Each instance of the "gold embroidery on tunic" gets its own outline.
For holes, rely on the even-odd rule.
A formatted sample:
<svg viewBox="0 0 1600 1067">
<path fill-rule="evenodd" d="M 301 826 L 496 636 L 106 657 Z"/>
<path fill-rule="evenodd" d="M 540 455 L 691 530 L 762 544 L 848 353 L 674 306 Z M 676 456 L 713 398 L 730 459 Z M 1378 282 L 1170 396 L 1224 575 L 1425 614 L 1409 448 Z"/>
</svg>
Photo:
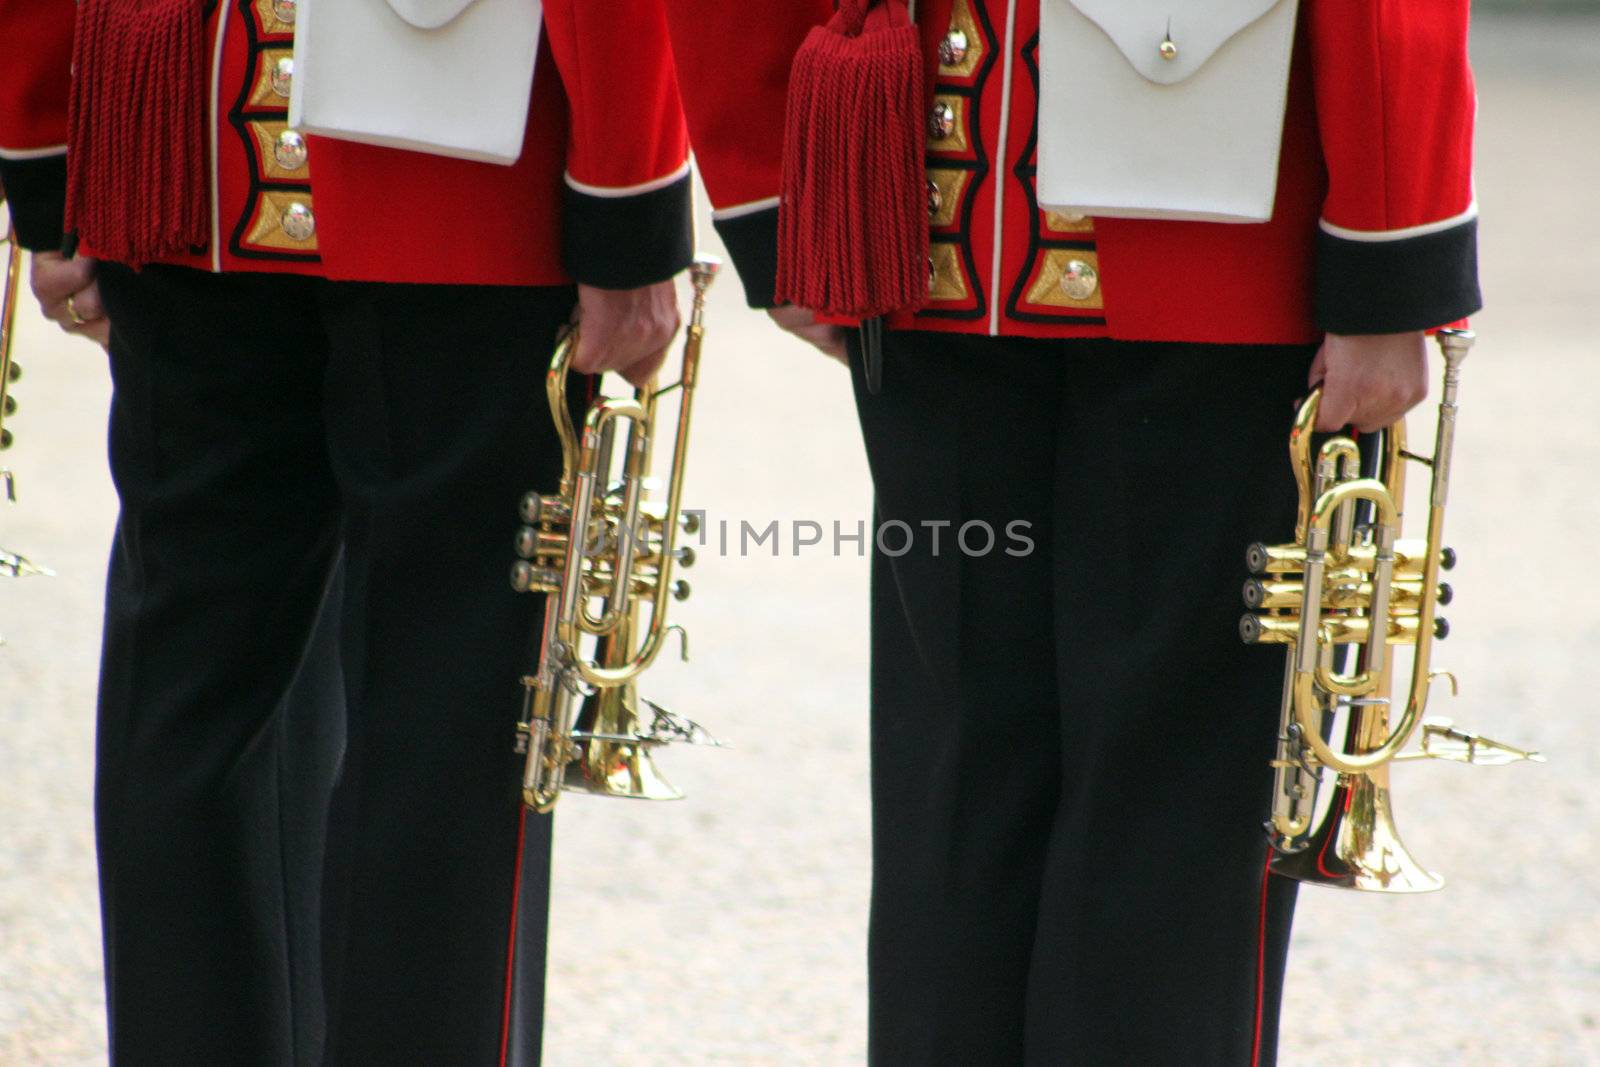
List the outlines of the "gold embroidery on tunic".
<svg viewBox="0 0 1600 1067">
<path fill-rule="evenodd" d="M 317 252 L 317 242 L 315 234 L 304 240 L 295 240 L 283 231 L 282 217 L 290 205 L 297 202 L 309 209 L 313 208 L 311 193 L 304 191 L 277 191 L 265 190 L 259 196 L 252 226 L 244 241 L 245 245 L 298 252 Z"/>
<path fill-rule="evenodd" d="M 1026 296 L 1030 304 L 1076 309 L 1093 310 L 1103 308 L 1103 287 L 1097 284 L 1092 294 L 1086 299 L 1073 299 L 1063 290 L 1062 281 L 1068 263 L 1074 260 L 1082 261 L 1098 274 L 1099 266 L 1097 254 L 1090 250 L 1050 249 L 1046 253 L 1039 275 Z"/>
<path fill-rule="evenodd" d="M 932 270 L 929 294 L 932 301 L 964 301 L 970 296 L 958 245 L 944 242 L 935 242 L 930 245 L 929 254 L 932 265 Z"/>
</svg>

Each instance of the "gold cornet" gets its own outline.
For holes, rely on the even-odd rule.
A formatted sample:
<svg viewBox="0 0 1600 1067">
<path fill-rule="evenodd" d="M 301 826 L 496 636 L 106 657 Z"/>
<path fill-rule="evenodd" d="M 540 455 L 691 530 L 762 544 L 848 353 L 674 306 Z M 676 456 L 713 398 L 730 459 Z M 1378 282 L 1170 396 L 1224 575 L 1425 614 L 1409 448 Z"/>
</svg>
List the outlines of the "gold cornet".
<svg viewBox="0 0 1600 1067">
<path fill-rule="evenodd" d="M 679 799 L 683 795 L 656 771 L 651 750 L 670 742 L 718 745 L 700 726 L 650 702 L 651 725 L 641 730 L 636 680 L 654 661 L 673 631 L 687 659 L 687 639 L 681 627 L 667 625 L 668 601 L 688 597 L 688 584 L 673 577 L 674 565 L 688 567 L 695 561 L 692 548 L 676 544 L 679 531 L 693 535 L 699 528 L 697 514 L 681 510 L 689 430 L 704 331 L 705 296 L 721 264 L 704 256 L 690 268 L 694 297 L 678 382 L 663 388 L 649 382 L 630 397 L 597 396 L 588 409 L 580 436 L 567 403 L 568 370 L 578 337 L 575 328 L 559 341 L 547 376 L 547 398 L 563 450 L 563 474 L 556 494 L 529 493 L 522 499 L 512 583 L 516 591 L 546 593 L 537 674 L 523 677 L 524 701 L 516 728 L 518 750 L 527 752 L 522 799 L 541 813 L 553 808 L 562 789 L 641 799 Z M 664 507 L 646 502 L 659 398 L 676 390 L 681 393 Z"/>
<path fill-rule="evenodd" d="M 6 418 L 17 410 L 17 404 L 9 389 L 21 374 L 21 367 L 13 361 L 12 353 L 15 319 L 18 302 L 23 251 L 17 242 L 8 215 L 5 230 L 0 241 L 8 246 L 3 284 L 0 288 L 0 452 L 10 448 L 13 442 L 12 432 L 5 427 Z M 0 548 L 0 577 L 50 576 L 52 572 L 47 568 L 31 562 L 19 554 Z M 15 477 L 9 469 L 0 464 L 0 489 L 7 503 L 16 502 Z"/>
<path fill-rule="evenodd" d="M 1312 434 L 1321 398 L 1318 389 L 1303 403 L 1289 435 L 1290 458 L 1300 492 L 1294 543 L 1251 546 L 1247 552 L 1246 613 L 1239 625 L 1244 642 L 1288 645 L 1269 836 L 1274 848 L 1273 871 L 1305 882 L 1382 892 L 1423 892 L 1440 888 L 1444 881 L 1413 858 L 1394 830 L 1388 772 L 1392 761 L 1435 757 L 1482 765 L 1544 757 L 1458 729 L 1447 720 L 1423 718 L 1434 680 L 1444 677 L 1455 691 L 1455 676 L 1431 670 L 1432 642 L 1449 634 L 1436 609 L 1451 602 L 1452 590 L 1439 576 L 1455 565 L 1455 553 L 1442 542 L 1458 404 L 1460 367 L 1475 339 L 1467 330 L 1439 330 L 1438 339 L 1446 365 L 1432 458 L 1407 452 L 1403 419 L 1383 431 L 1381 447 L 1362 451 L 1349 435 L 1333 435 L 1313 455 Z M 1407 461 L 1431 468 L 1428 524 L 1424 541 L 1400 538 Z M 1412 673 L 1397 720 L 1391 718 L 1392 646 L 1413 646 Z M 1336 776 L 1318 819 L 1319 788 L 1325 771 Z M 1340 715 L 1344 718 L 1343 740 L 1337 747 L 1329 741 Z M 1420 727 L 1421 750 L 1402 752 Z"/>
</svg>

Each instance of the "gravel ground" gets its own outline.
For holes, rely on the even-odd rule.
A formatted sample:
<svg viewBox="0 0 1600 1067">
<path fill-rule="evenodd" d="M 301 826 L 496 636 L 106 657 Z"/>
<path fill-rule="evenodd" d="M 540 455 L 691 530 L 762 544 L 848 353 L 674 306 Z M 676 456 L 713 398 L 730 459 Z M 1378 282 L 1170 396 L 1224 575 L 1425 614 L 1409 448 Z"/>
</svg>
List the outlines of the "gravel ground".
<svg viewBox="0 0 1600 1067">
<path fill-rule="evenodd" d="M 1311 890 L 1302 895 L 1284 1017 L 1285 1065 L 1593 1067 L 1600 1064 L 1599 746 L 1584 742 L 1583 715 L 1595 710 L 1594 650 L 1600 643 L 1600 602 L 1584 545 L 1600 519 L 1600 426 L 1579 404 L 1600 389 L 1594 342 L 1584 323 L 1600 293 L 1600 216 L 1589 203 L 1600 167 L 1600 20 L 1493 17 L 1478 26 L 1484 274 L 1491 308 L 1477 322 L 1482 342 L 1466 369 L 1450 537 L 1461 552 L 1452 636 L 1437 658 L 1461 676 L 1462 697 L 1448 710 L 1467 725 L 1548 751 L 1550 764 L 1485 770 L 1434 764 L 1397 771 L 1397 819 L 1410 848 L 1451 880 L 1443 894 L 1402 900 Z M 684 805 L 564 804 L 558 836 L 547 1048 L 552 1067 L 615 1061 L 643 1067 L 861 1064 L 864 1045 L 863 925 L 867 891 L 865 559 L 824 546 L 773 557 L 706 554 L 679 618 L 693 630 L 695 663 L 656 670 L 649 694 L 705 722 L 737 747 L 667 754 L 666 771 L 693 795 Z M 89 344 L 65 339 L 23 314 L 17 352 L 27 367 L 10 464 L 21 476 L 22 505 L 5 513 L 0 542 L 47 559 L 63 576 L 0 588 L 0 818 L 0 1064 L 102 1063 L 104 1046 L 89 795 L 99 593 L 114 503 L 101 455 L 108 387 L 103 361 Z M 739 521 L 839 521 L 847 534 L 869 516 L 870 494 L 844 375 L 741 311 L 732 279 L 716 291 L 689 496 L 737 536 Z"/>
</svg>

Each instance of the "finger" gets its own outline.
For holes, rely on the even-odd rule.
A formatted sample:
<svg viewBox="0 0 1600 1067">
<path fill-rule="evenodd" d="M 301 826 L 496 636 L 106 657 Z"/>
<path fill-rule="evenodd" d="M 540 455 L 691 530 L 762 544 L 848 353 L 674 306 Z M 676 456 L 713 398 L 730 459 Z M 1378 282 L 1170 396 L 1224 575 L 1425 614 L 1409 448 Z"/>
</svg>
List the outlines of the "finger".
<svg viewBox="0 0 1600 1067">
<path fill-rule="evenodd" d="M 571 360 L 573 369 L 585 374 L 593 374 L 601 371 L 601 363 L 608 346 L 606 332 L 595 323 L 591 328 L 579 330 L 576 347 Z"/>
<path fill-rule="evenodd" d="M 1326 346 L 1319 347 L 1309 369 L 1307 383 L 1309 387 L 1313 388 L 1322 383 L 1326 376 L 1327 366 Z"/>
<path fill-rule="evenodd" d="M 97 282 L 91 282 L 88 287 L 77 292 L 72 298 L 72 307 L 69 312 L 75 308 L 79 317 L 88 322 L 94 322 L 105 318 L 105 311 L 98 288 Z"/>
<path fill-rule="evenodd" d="M 52 258 L 42 253 L 35 260 L 33 269 L 30 274 L 30 286 L 42 305 L 53 304 L 87 287 L 94 279 L 96 261 L 88 259 L 74 260 L 65 260 L 58 255 Z"/>
<path fill-rule="evenodd" d="M 630 358 L 625 362 L 630 369 L 636 363 L 645 362 L 659 368 L 676 337 L 681 323 L 675 310 L 670 318 L 661 319 L 643 326 L 640 337 L 630 348 Z"/>
<path fill-rule="evenodd" d="M 1350 423 L 1363 432 L 1372 432 L 1384 429 L 1404 419 L 1407 413 L 1426 398 L 1426 380 L 1380 379 L 1380 386 L 1359 397 L 1349 417 Z"/>
<path fill-rule="evenodd" d="M 48 304 L 41 303 L 41 311 L 45 318 L 53 322 L 66 332 L 73 332 L 77 326 L 68 311 L 64 299 L 59 299 Z"/>
<path fill-rule="evenodd" d="M 848 356 L 845 333 L 841 328 L 827 325 L 812 326 L 801 332 L 801 336 L 826 355 L 843 363 L 848 363 Z"/>
<path fill-rule="evenodd" d="M 665 361 L 668 349 L 663 347 L 650 356 L 635 362 L 621 371 L 622 375 L 628 382 L 636 387 L 642 387 L 656 377 Z"/>
<path fill-rule="evenodd" d="M 1350 415 L 1348 421 L 1363 433 L 1370 433 L 1382 430 L 1403 418 L 1407 408 L 1392 400 L 1379 403 L 1368 403 Z"/>
<path fill-rule="evenodd" d="M 1356 413 L 1356 406 L 1353 394 L 1339 382 L 1325 380 L 1315 428 L 1320 432 L 1333 432 L 1339 430 L 1349 423 Z"/>
<path fill-rule="evenodd" d="M 109 320 L 103 318 L 84 327 L 81 331 L 82 335 L 88 337 L 103 348 L 109 349 L 109 342 L 111 327 Z"/>
<path fill-rule="evenodd" d="M 603 315 L 590 315 L 588 323 L 574 323 L 578 328 L 578 347 L 573 348 L 573 370 L 583 374 L 601 374 L 615 365 L 605 360 L 616 347 L 616 332 Z M 579 312 L 573 312 L 574 318 L 579 318 Z"/>
<path fill-rule="evenodd" d="M 773 322 L 785 330 L 797 333 L 805 328 L 815 324 L 815 315 L 811 310 L 791 305 L 781 305 L 767 310 Z"/>
</svg>

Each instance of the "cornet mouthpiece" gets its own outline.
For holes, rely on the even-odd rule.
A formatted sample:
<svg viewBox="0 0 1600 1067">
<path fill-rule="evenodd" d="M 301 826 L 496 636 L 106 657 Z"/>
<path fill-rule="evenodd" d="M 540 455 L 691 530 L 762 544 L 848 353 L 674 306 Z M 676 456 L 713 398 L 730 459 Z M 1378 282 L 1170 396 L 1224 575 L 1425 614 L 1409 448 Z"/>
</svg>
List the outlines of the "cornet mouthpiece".
<svg viewBox="0 0 1600 1067">
<path fill-rule="evenodd" d="M 1476 335 L 1470 330 L 1445 328 L 1438 331 L 1437 336 L 1438 343 L 1448 361 L 1457 362 L 1465 358 L 1475 343 Z"/>
<path fill-rule="evenodd" d="M 722 266 L 721 260 L 715 256 L 703 255 L 697 258 L 690 268 L 691 283 L 697 292 L 704 293 L 710 286 L 720 271 Z"/>
</svg>

